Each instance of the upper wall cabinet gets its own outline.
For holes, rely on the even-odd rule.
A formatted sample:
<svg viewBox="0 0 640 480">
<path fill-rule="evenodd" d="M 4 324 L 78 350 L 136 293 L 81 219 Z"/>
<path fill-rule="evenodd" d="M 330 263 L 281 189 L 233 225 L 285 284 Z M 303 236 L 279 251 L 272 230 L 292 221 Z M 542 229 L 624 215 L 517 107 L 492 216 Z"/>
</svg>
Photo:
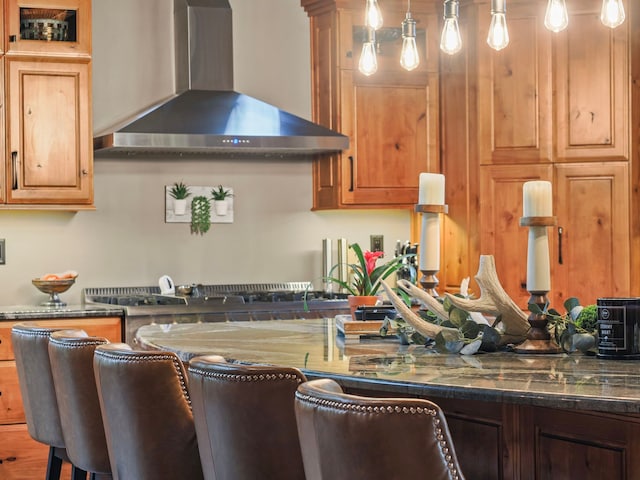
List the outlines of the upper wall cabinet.
<svg viewBox="0 0 640 480">
<path fill-rule="evenodd" d="M 5 0 L 5 16 L 0 24 L 5 32 L 4 53 L 0 62 L 5 73 L 0 93 L 3 97 L 0 136 L 3 159 L 0 170 L 0 209 L 53 209 L 76 210 L 94 208 L 91 91 L 91 0 Z"/>
<path fill-rule="evenodd" d="M 447 202 L 450 210 L 443 223 L 444 253 L 440 278 L 445 290 L 454 291 L 462 278 L 476 274 L 479 255 L 495 255 L 499 278 L 509 294 L 525 309 L 529 294 L 526 289 L 527 230 L 517 223 L 522 215 L 522 185 L 530 179 L 552 180 L 557 227 L 548 229 L 552 261 L 550 301 L 558 309 L 568 297 L 575 296 L 585 303 L 594 303 L 598 297 L 638 295 L 640 280 L 640 193 L 636 187 L 639 182 L 640 145 L 630 132 L 640 132 L 640 13 L 637 2 L 624 1 L 628 19 L 614 30 L 600 23 L 601 0 L 585 0 L 569 3 L 569 26 L 556 34 L 543 27 L 547 0 L 510 0 L 506 16 L 511 40 L 505 49 L 496 52 L 487 46 L 490 1 L 462 2 L 459 19 L 463 33 L 463 50 L 453 56 L 441 55 L 441 132 L 443 173 L 447 176 Z"/>
<path fill-rule="evenodd" d="M 509 46 L 498 52 L 485 47 L 482 42 L 489 27 L 490 15 L 479 15 L 478 55 L 480 120 L 479 127 L 481 164 L 507 164 L 536 162 L 599 161 L 605 158 L 613 160 L 628 160 L 629 102 L 628 22 L 615 29 L 606 28 L 600 21 L 601 1 L 585 0 L 570 5 L 570 25 L 563 31 L 554 34 L 544 27 L 545 2 L 509 3 L 507 19 L 511 33 Z"/>
<path fill-rule="evenodd" d="M 91 0 L 6 0 L 8 4 L 6 24 L 6 51 L 12 53 L 21 53 L 69 55 L 75 56 L 84 55 L 91 56 Z"/>
<path fill-rule="evenodd" d="M 349 136 L 350 148 L 338 154 L 317 156 L 313 165 L 314 209 L 363 208 L 405 208 L 413 206 L 418 201 L 418 180 L 420 172 L 439 171 L 439 110 L 437 34 L 438 17 L 441 7 L 431 2 L 413 0 L 411 4 L 412 15 L 418 25 L 416 38 L 420 61 L 419 66 L 410 72 L 400 66 L 400 55 L 402 44 L 401 25 L 406 13 L 407 3 L 403 1 L 382 1 L 384 25 L 376 34 L 377 71 L 369 76 L 359 72 L 358 65 L 367 33 L 364 24 L 364 1 L 301 0 L 311 19 L 313 113 L 315 121 Z"/>
</svg>

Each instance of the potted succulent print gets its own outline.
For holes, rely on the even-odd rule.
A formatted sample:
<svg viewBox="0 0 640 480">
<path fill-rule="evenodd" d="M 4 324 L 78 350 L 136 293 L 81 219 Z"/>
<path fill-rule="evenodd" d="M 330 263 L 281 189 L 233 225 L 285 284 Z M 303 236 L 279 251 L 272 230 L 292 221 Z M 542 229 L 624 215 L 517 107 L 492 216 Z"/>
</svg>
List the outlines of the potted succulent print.
<svg viewBox="0 0 640 480">
<path fill-rule="evenodd" d="M 186 211 L 187 202 L 187 198 L 191 195 L 189 188 L 182 182 L 177 182 L 170 188 L 169 192 L 170 196 L 174 199 L 173 205 L 174 215 L 184 215 Z"/>
<path fill-rule="evenodd" d="M 214 207 L 216 215 L 223 216 L 227 215 L 229 206 L 228 199 L 229 198 L 234 196 L 229 189 L 225 189 L 222 185 L 217 186 L 219 187 L 213 189 L 211 192 L 214 204 Z"/>
</svg>

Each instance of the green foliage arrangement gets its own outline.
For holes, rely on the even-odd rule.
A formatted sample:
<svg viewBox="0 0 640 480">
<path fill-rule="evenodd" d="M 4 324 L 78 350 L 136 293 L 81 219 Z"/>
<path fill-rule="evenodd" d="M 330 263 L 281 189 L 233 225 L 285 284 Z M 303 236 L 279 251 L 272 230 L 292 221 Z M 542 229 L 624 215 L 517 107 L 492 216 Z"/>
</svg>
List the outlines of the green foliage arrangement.
<svg viewBox="0 0 640 480">
<path fill-rule="evenodd" d="M 176 199 L 184 199 L 188 198 L 191 194 L 190 189 L 182 182 L 176 182 L 171 188 L 169 192 L 170 196 Z"/>
<path fill-rule="evenodd" d="M 580 351 L 584 353 L 596 353 L 597 323 L 597 305 L 592 305 L 582 306 L 576 297 L 570 297 L 564 303 L 566 313 L 562 314 L 556 310 L 547 306 L 543 308 L 535 304 L 528 304 L 529 311 L 536 314 L 545 314 L 548 319 L 548 324 L 557 343 L 565 352 L 570 353 L 576 351 Z"/>
<path fill-rule="evenodd" d="M 479 351 L 490 352 L 497 351 L 500 338 L 499 332 L 492 326 L 474 321 L 470 313 L 453 305 L 449 299 L 445 298 L 438 298 L 447 312 L 449 317 L 447 321 L 441 321 L 433 312 L 426 310 L 418 310 L 418 314 L 423 320 L 448 328 L 437 335 L 435 339 L 426 338 L 416 331 L 400 317 L 393 319 L 385 319 L 380 331 L 381 335 L 386 335 L 390 330 L 394 330 L 403 343 L 423 345 L 433 348 L 440 353 L 459 353 L 467 355 L 472 355 Z"/>
<path fill-rule="evenodd" d="M 193 198 L 191 205 L 191 234 L 198 234 L 202 235 L 207 232 L 210 228 L 211 221 L 210 217 L 211 211 L 211 207 L 209 199 L 204 196 L 197 196 Z"/>
<path fill-rule="evenodd" d="M 233 194 L 229 191 L 231 190 L 225 190 L 222 185 L 217 186 L 219 187 L 213 189 L 211 192 L 212 197 L 214 201 L 219 201 L 224 200 L 229 197 L 233 197 Z"/>
</svg>

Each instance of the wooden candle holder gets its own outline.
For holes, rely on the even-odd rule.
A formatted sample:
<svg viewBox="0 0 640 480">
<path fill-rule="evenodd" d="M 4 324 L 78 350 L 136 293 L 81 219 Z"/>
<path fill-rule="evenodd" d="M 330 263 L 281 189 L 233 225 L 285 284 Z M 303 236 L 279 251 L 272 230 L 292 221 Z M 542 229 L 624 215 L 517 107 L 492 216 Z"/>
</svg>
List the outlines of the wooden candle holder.
<svg viewBox="0 0 640 480">
<path fill-rule="evenodd" d="M 531 312 L 527 320 L 531 327 L 525 341 L 513 349 L 518 353 L 561 353 L 562 350 L 551 337 L 547 329 L 548 322 L 548 318 L 546 314 L 538 314 Z M 544 216 L 542 217 L 522 217 L 519 222 L 520 226 L 531 227 L 548 227 L 557 225 L 557 217 L 553 216 Z M 529 304 L 536 304 L 544 312 L 548 306 L 548 291 L 530 291 Z"/>
<path fill-rule="evenodd" d="M 439 283 L 439 281 L 436 276 L 438 270 L 420 270 L 423 276 L 419 281 L 423 289 L 429 294 L 434 297 L 438 297 L 437 287 Z M 444 204 L 442 205 L 438 204 L 434 205 L 430 204 L 416 204 L 413 210 L 417 213 L 426 214 L 448 214 L 448 205 Z M 421 244 L 425 240 L 421 238 Z"/>
</svg>

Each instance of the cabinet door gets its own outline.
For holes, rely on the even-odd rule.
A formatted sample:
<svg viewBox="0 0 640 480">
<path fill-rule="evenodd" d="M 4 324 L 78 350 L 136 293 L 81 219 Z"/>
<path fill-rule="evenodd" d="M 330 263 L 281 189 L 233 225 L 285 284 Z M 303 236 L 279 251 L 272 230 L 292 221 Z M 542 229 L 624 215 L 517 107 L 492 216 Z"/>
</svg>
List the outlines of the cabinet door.
<svg viewBox="0 0 640 480">
<path fill-rule="evenodd" d="M 510 166 L 481 166 L 481 229 L 481 254 L 494 254 L 499 281 L 507 293 L 525 312 L 530 295 L 526 289 L 528 228 L 518 225 L 523 213 L 522 192 L 524 183 L 533 180 L 552 180 L 553 170 L 551 165 Z M 552 278 L 552 288 L 556 284 Z"/>
<path fill-rule="evenodd" d="M 342 71 L 343 132 L 351 138 L 350 149 L 342 153 L 342 202 L 348 205 L 409 206 L 418 202 L 418 181 L 420 172 L 439 171 L 438 149 L 438 86 L 436 74 L 419 74 L 411 75 L 383 73 L 368 78 L 358 72 Z"/>
<path fill-rule="evenodd" d="M 595 0 L 586 0 L 573 5 L 569 28 L 558 35 L 555 65 L 556 108 L 557 156 L 559 161 L 574 161 L 578 159 L 600 161 L 604 159 L 613 160 L 629 160 L 629 70 L 628 35 L 629 21 L 614 29 L 603 26 L 599 18 L 601 3 Z"/>
<path fill-rule="evenodd" d="M 489 48 L 485 40 L 490 18 L 487 14 L 480 17 L 478 60 L 479 116 L 478 128 L 481 164 L 507 164 L 541 162 L 550 162 L 552 158 L 552 121 L 551 33 L 545 29 L 542 16 L 544 12 L 539 2 L 533 5 L 509 4 L 508 19 L 509 28 L 513 33 L 508 47 L 498 52 Z"/>
<path fill-rule="evenodd" d="M 90 93 L 90 63 L 85 63 L 46 60 L 40 61 L 23 61 L 7 57 L 8 81 L 7 85 L 8 113 L 7 203 L 91 204 L 93 200 L 93 162 Z"/>
<path fill-rule="evenodd" d="M 82 55 L 90 56 L 91 50 L 91 0 L 7 0 L 7 52 L 16 53 L 70 55 L 76 57 Z"/>
<path fill-rule="evenodd" d="M 629 295 L 630 284 L 629 211 L 629 187 L 628 166 L 626 162 L 601 162 L 581 164 L 563 164 L 556 167 L 556 199 L 554 207 L 558 217 L 558 227 L 563 229 L 561 237 L 556 236 L 556 256 L 552 282 L 553 304 L 560 310 L 567 297 L 577 297 L 583 305 L 596 303 L 597 297 Z"/>
</svg>

